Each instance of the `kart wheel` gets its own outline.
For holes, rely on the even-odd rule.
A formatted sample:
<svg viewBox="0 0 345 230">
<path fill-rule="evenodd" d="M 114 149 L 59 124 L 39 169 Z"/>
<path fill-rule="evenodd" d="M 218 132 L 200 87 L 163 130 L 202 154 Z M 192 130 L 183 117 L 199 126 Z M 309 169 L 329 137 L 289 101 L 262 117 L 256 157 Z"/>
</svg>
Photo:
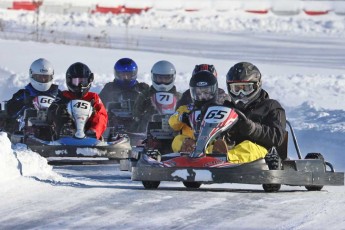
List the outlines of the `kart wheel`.
<svg viewBox="0 0 345 230">
<path fill-rule="evenodd" d="M 281 186 L 280 184 L 263 184 L 262 186 L 265 192 L 278 192 L 280 190 Z"/>
<path fill-rule="evenodd" d="M 324 161 L 324 158 L 322 154 L 320 153 L 308 153 L 305 158 L 306 159 L 320 159 Z M 305 188 L 309 191 L 320 191 L 323 187 L 324 186 L 312 185 L 308 185 L 310 186 L 305 186 Z M 326 165 L 325 166 L 326 168 Z"/>
<path fill-rule="evenodd" d="M 183 183 L 186 188 L 190 188 L 195 189 L 200 188 L 201 184 L 202 183 L 196 182 L 183 182 Z"/>
<path fill-rule="evenodd" d="M 160 181 L 142 181 L 142 183 L 145 189 L 157 189 L 159 187 L 160 183 Z"/>
</svg>

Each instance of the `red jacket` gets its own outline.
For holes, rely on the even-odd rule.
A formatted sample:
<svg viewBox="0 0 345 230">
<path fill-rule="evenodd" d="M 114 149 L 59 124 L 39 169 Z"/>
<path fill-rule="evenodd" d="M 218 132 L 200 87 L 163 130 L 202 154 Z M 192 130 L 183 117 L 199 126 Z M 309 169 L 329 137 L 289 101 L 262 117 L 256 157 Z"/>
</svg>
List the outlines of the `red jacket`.
<svg viewBox="0 0 345 230">
<path fill-rule="evenodd" d="M 64 102 L 67 98 L 67 100 L 80 99 L 87 101 L 91 101 L 94 100 L 93 106 L 94 108 L 94 112 L 89 119 L 87 123 L 85 128 L 86 130 L 91 129 L 95 130 L 96 134 L 96 137 L 99 139 L 104 132 L 107 126 L 108 119 L 108 115 L 104 105 L 103 104 L 98 94 L 93 92 L 89 92 L 85 94 L 82 98 L 77 98 L 75 94 L 69 91 L 63 91 L 62 94 L 62 99 Z"/>
</svg>

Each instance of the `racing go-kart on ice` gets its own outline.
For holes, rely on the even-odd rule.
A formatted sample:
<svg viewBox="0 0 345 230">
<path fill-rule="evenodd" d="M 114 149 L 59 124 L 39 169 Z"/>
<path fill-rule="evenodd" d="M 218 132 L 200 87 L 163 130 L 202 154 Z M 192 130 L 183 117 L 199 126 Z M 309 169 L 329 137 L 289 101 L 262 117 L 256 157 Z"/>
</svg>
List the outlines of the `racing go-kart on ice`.
<svg viewBox="0 0 345 230">
<path fill-rule="evenodd" d="M 145 149 L 150 150 L 158 150 L 162 154 L 171 153 L 172 150 L 171 145 L 174 138 L 178 133 L 172 129 L 169 125 L 168 121 L 170 117 L 175 111 L 177 102 L 177 98 L 174 94 L 167 92 L 155 92 L 151 97 L 151 101 L 157 113 L 152 115 L 151 121 L 149 121 L 147 125 L 146 140 L 144 141 Z"/>
<path fill-rule="evenodd" d="M 21 143 L 26 144 L 28 148 L 44 157 L 99 157 L 113 159 L 111 160 L 127 161 L 131 148 L 128 136 L 124 135 L 120 135 L 113 133 L 111 129 L 106 132 L 106 137 L 100 140 L 95 137 L 86 136 L 84 130 L 86 124 L 92 113 L 92 107 L 90 102 L 83 100 L 71 100 L 67 106 L 67 110 L 71 118 L 72 118 L 71 123 L 64 124 L 60 132 L 58 139 L 54 139 L 54 136 L 51 131 L 51 127 L 47 122 L 47 108 L 49 107 L 52 100 L 44 96 L 39 96 L 37 101 L 38 103 L 35 109 L 31 108 L 25 110 L 20 131 L 11 134 L 11 139 L 12 143 Z M 51 102 L 47 104 L 48 100 Z"/>
<path fill-rule="evenodd" d="M 170 159 L 161 161 L 157 160 L 156 155 L 146 151 L 132 153 L 136 158 L 137 162 L 132 164 L 132 181 L 141 181 L 146 189 L 157 189 L 161 181 L 182 182 L 188 188 L 199 188 L 202 184 L 225 183 L 262 184 L 265 192 L 276 192 L 280 190 L 281 185 L 302 186 L 311 191 L 318 191 L 322 189 L 324 185 L 344 185 L 344 172 L 335 172 L 332 165 L 324 160 L 323 156 L 319 153 L 310 153 L 306 155 L 305 159 L 302 159 L 291 124 L 289 124 L 297 152 L 298 160 L 290 160 L 287 156 L 287 134 L 286 137 L 286 146 L 285 153 L 272 150 L 273 154 L 269 154 L 263 159 L 259 159 L 249 163 L 237 164 L 228 162 L 226 152 L 206 154 L 206 148 L 211 143 L 224 131 L 232 127 L 238 119 L 238 116 L 234 109 L 222 106 L 209 106 L 201 123 L 200 132 L 197 139 L 195 150 L 189 154 L 174 153 Z M 280 157 L 285 160 L 280 160 Z"/>
<path fill-rule="evenodd" d="M 131 142 L 131 145 L 135 145 L 138 141 L 143 139 L 144 135 L 141 133 L 130 132 L 130 128 L 134 122 L 133 117 L 133 113 L 134 99 L 128 98 L 130 99 L 124 99 L 122 94 L 121 94 L 117 101 L 108 102 L 106 106 L 108 113 L 108 126 L 112 132 L 115 132 L 121 134 L 125 134 L 130 137 L 129 138 Z"/>
</svg>

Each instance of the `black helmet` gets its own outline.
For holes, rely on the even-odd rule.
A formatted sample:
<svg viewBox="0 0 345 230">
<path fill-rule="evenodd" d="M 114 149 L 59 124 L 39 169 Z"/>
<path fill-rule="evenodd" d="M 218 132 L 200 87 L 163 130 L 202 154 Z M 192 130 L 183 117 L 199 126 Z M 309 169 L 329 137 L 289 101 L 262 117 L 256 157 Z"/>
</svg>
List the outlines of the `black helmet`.
<svg viewBox="0 0 345 230">
<path fill-rule="evenodd" d="M 94 79 L 94 75 L 93 74 L 87 65 L 86 65 L 82 63 L 79 62 L 72 64 L 68 69 L 66 73 L 66 81 L 69 91 L 70 91 L 77 94 L 77 97 L 81 97 L 85 95 L 89 90 Z"/>
<path fill-rule="evenodd" d="M 232 100 L 236 107 L 240 109 L 244 109 L 251 103 L 259 97 L 261 90 L 262 82 L 261 78 L 261 74 L 258 68 L 254 65 L 250 63 L 246 62 L 240 62 L 231 67 L 226 76 L 227 85 L 227 89 L 230 96 Z"/>
<path fill-rule="evenodd" d="M 191 97 L 195 105 L 200 108 L 206 103 L 215 102 L 217 98 L 218 88 L 217 78 L 211 73 L 208 71 L 200 71 L 192 76 L 192 77 L 189 84 L 190 88 Z"/>
<path fill-rule="evenodd" d="M 193 75 L 201 71 L 208 71 L 212 73 L 216 78 L 217 76 L 217 72 L 214 66 L 215 65 L 207 64 L 198 64 L 200 65 L 196 65 L 193 71 L 192 75 Z"/>
</svg>

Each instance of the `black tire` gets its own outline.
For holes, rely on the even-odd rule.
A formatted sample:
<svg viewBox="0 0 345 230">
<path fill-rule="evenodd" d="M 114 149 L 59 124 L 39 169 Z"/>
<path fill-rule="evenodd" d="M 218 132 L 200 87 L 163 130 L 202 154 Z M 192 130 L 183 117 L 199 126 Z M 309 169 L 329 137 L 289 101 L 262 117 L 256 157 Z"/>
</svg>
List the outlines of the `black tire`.
<svg viewBox="0 0 345 230">
<path fill-rule="evenodd" d="M 278 153 L 275 148 L 272 148 L 270 152 L 265 156 L 265 160 L 269 170 L 280 170 L 282 169 L 282 165 L 280 157 Z M 265 192 L 277 192 L 280 190 L 281 186 L 281 184 L 263 184 L 262 186 Z"/>
<path fill-rule="evenodd" d="M 159 187 L 160 183 L 160 181 L 142 181 L 142 183 L 145 189 L 157 189 Z"/>
<path fill-rule="evenodd" d="M 202 183 L 196 182 L 183 182 L 183 183 L 186 188 L 190 188 L 195 189 L 200 188 L 201 184 Z"/>
<path fill-rule="evenodd" d="M 263 184 L 262 186 L 265 192 L 270 192 L 270 193 L 274 192 L 278 192 L 280 190 L 281 186 L 280 184 Z"/>
<path fill-rule="evenodd" d="M 324 161 L 324 158 L 322 154 L 320 153 L 308 153 L 305 158 L 306 159 L 320 159 Z M 323 187 L 324 186 L 318 185 L 309 185 L 304 187 L 309 191 L 321 191 Z M 325 171 L 326 169 L 326 164 L 325 166 Z"/>
<path fill-rule="evenodd" d="M 305 159 L 320 159 L 324 161 L 324 158 L 322 154 L 320 153 L 308 153 L 305 157 Z"/>
</svg>

